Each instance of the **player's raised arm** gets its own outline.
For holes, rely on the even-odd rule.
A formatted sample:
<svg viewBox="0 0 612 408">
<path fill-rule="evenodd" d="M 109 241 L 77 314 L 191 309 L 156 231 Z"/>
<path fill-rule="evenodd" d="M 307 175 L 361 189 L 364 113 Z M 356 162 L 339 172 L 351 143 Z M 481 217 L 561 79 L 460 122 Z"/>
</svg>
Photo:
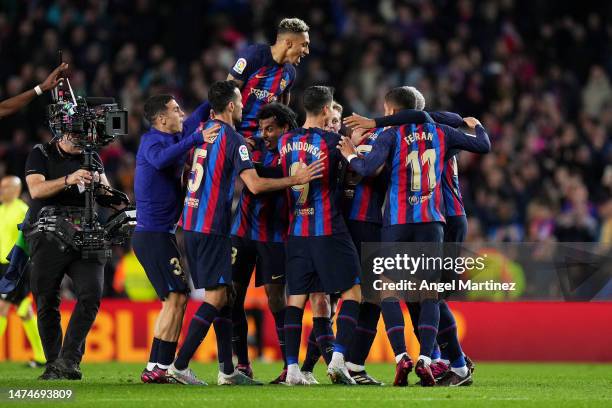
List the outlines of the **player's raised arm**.
<svg viewBox="0 0 612 408">
<path fill-rule="evenodd" d="M 448 151 L 455 149 L 459 149 L 481 154 L 488 153 L 492 147 L 487 133 L 484 128 L 478 120 L 472 117 L 466 117 L 463 120 L 469 128 L 475 130 L 475 136 L 469 135 L 455 129 L 449 126 L 443 125 L 439 125 L 445 134 L 447 143 Z"/>
<path fill-rule="evenodd" d="M 241 79 L 235 78 L 231 73 L 227 75 L 227 80 L 231 80 L 235 82 L 238 86 L 241 90 L 245 82 L 244 80 L 239 80 Z"/>
<path fill-rule="evenodd" d="M 12 114 L 28 104 L 34 97 L 43 93 L 57 86 L 60 74 L 62 72 L 68 68 L 68 63 L 63 63 L 55 68 L 48 76 L 43 83 L 27 91 L 13 97 L 0 102 L 0 119 L 4 117 Z"/>
<path fill-rule="evenodd" d="M 206 101 L 200 105 L 185 119 L 183 123 L 183 127 L 182 136 L 185 137 L 190 135 L 197 129 L 201 122 L 207 121 L 210 118 L 211 110 L 210 102 Z"/>
<path fill-rule="evenodd" d="M 303 164 L 292 176 L 280 178 L 266 178 L 260 177 L 255 169 L 248 169 L 241 172 L 240 176 L 249 190 L 254 194 L 258 194 L 277 190 L 281 190 L 296 185 L 306 184 L 315 179 L 321 178 L 324 167 L 325 156 L 307 166 Z"/>
<path fill-rule="evenodd" d="M 458 114 L 453 112 L 441 111 L 437 111 L 433 112 L 428 112 L 432 119 L 437 123 L 446 125 L 454 128 L 458 128 L 466 125 L 462 117 Z"/>
<path fill-rule="evenodd" d="M 385 162 L 389 154 L 393 141 L 393 133 L 394 129 L 389 129 L 381 134 L 373 145 L 372 149 L 368 155 L 364 157 L 360 157 L 354 145 L 348 137 L 343 137 L 337 146 L 343 156 L 348 162 L 350 166 L 354 171 L 363 176 L 369 176 L 377 174 L 380 168 Z"/>
</svg>

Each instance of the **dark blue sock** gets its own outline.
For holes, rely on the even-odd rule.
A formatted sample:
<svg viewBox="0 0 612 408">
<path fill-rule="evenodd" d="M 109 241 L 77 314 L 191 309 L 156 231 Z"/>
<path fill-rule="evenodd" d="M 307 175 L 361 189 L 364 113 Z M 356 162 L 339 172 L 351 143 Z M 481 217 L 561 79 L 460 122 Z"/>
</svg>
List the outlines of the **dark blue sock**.
<svg viewBox="0 0 612 408">
<path fill-rule="evenodd" d="M 285 368 L 287 364 L 286 362 L 285 339 L 284 330 L 285 312 L 284 308 L 279 311 L 273 313 L 278 340 Z"/>
<path fill-rule="evenodd" d="M 381 304 L 381 310 L 388 338 L 393 350 L 395 356 L 406 352 L 406 348 L 404 328 L 404 320 L 400 304 L 397 300 L 389 301 L 384 300 Z"/>
<path fill-rule="evenodd" d="M 326 317 L 315 317 L 313 320 L 313 328 L 312 332 L 314 333 L 316 343 L 320 351 L 316 359 L 318 362 L 318 358 L 321 354 L 328 365 L 331 360 L 334 349 L 334 345 L 335 337 L 333 332 L 331 319 Z"/>
<path fill-rule="evenodd" d="M 301 371 L 308 372 L 312 372 L 316 364 L 321 356 L 321 351 L 317 343 L 316 338 L 314 327 L 314 321 L 313 323 L 313 327 L 309 335 L 308 340 L 306 356 L 302 366 Z"/>
<path fill-rule="evenodd" d="M 232 337 L 231 341 L 234 353 L 236 354 L 238 360 L 238 364 L 245 365 L 249 364 L 248 349 L 248 324 L 244 308 L 244 307 L 236 304 L 232 310 Z"/>
<path fill-rule="evenodd" d="M 170 366 L 174 360 L 177 346 L 177 342 L 170 342 L 159 340 L 158 353 L 158 363 L 164 366 Z"/>
<path fill-rule="evenodd" d="M 440 348 L 437 342 L 436 343 L 434 349 L 434 350 L 432 353 L 431 358 L 432 360 L 436 360 L 441 358 L 441 353 Z M 438 335 L 439 337 L 439 333 L 438 331 Z"/>
<path fill-rule="evenodd" d="M 232 359 L 232 312 L 230 306 L 224 306 L 219 312 L 218 316 L 214 321 L 214 325 L 217 342 L 218 357 L 219 365 L 219 370 L 225 374 L 232 374 L 234 371 L 234 367 Z"/>
<path fill-rule="evenodd" d="M 287 364 L 297 364 L 298 362 L 300 343 L 301 340 L 303 309 L 293 306 L 287 306 L 285 313 L 285 322 L 284 326 Z"/>
<path fill-rule="evenodd" d="M 354 364 L 360 365 L 364 365 L 376 335 L 377 326 L 381 310 L 379 306 L 373 303 L 363 302 L 360 306 L 358 325 L 355 330 L 355 334 L 347 360 Z"/>
<path fill-rule="evenodd" d="M 158 351 L 160 339 L 154 337 L 152 342 L 149 360 L 149 363 L 157 363 L 158 361 Z"/>
<path fill-rule="evenodd" d="M 420 348 L 420 355 L 426 356 L 430 357 L 433 352 L 438 330 L 438 326 L 440 318 L 440 308 L 437 300 L 428 299 L 421 302 L 421 310 L 418 325 Z"/>
<path fill-rule="evenodd" d="M 420 303 L 416 302 L 406 302 L 407 310 L 408 310 L 412 325 L 415 336 L 420 343 L 420 335 L 418 331 L 418 324 L 420 317 Z"/>
<path fill-rule="evenodd" d="M 336 340 L 334 346 L 334 352 L 338 352 L 344 355 L 346 354 L 353 340 L 358 320 L 359 312 L 359 302 L 352 300 L 343 300 L 342 304 L 337 316 L 337 331 Z"/>
<path fill-rule="evenodd" d="M 458 339 L 457 332 L 456 322 L 452 313 L 446 302 L 442 301 L 439 304 L 440 315 L 439 324 L 439 328 L 437 338 L 441 348 L 446 354 L 446 359 L 450 360 L 452 367 L 463 367 L 465 363 L 462 350 Z"/>
<path fill-rule="evenodd" d="M 177 359 L 174 364 L 177 369 L 182 370 L 188 367 L 189 362 L 195 353 L 197 349 L 205 337 L 212 323 L 218 314 L 218 310 L 210 304 L 205 302 L 198 309 L 194 315 L 190 323 L 187 335 L 181 348 L 178 353 Z"/>
</svg>

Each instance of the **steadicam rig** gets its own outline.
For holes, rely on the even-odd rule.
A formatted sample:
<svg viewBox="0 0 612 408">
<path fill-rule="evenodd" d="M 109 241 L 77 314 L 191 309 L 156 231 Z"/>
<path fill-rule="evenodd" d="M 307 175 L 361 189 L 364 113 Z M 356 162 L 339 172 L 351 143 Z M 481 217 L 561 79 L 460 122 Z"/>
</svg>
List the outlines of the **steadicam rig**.
<svg viewBox="0 0 612 408">
<path fill-rule="evenodd" d="M 122 245 L 130 236 L 136 224 L 136 211 L 125 193 L 104 185 L 99 180 L 82 186 L 85 199 L 85 207 L 45 207 L 40 211 L 36 227 L 39 232 L 51 233 L 54 238 L 60 242 L 62 247 L 70 247 L 81 252 L 83 258 L 108 258 L 111 254 L 111 245 Z M 81 168 L 93 173 L 102 170 L 102 164 L 97 161 L 94 152 L 98 149 L 127 134 L 127 111 L 120 108 L 113 98 L 101 97 L 75 97 L 68 78 L 61 78 L 52 93 L 54 102 L 47 107 L 48 125 L 56 138 L 68 137 L 72 144 L 82 149 L 83 159 Z M 104 225 L 100 222 L 94 208 L 96 201 L 100 206 L 111 208 L 114 212 Z"/>
</svg>

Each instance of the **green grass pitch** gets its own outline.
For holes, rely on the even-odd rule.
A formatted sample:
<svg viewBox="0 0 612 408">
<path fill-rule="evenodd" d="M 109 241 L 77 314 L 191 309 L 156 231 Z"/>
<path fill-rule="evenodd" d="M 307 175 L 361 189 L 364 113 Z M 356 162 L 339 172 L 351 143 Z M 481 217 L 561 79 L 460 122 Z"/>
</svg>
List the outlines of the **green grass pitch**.
<svg viewBox="0 0 612 408">
<path fill-rule="evenodd" d="M 381 408 L 394 406 L 409 407 L 425 406 L 436 407 L 495 407 L 499 406 L 518 407 L 612 407 L 612 365 L 478 363 L 473 386 L 457 388 L 424 388 L 417 386 L 398 388 L 390 386 L 378 387 L 351 387 L 330 385 L 320 362 L 315 373 L 322 385 L 306 387 L 267 386 L 259 387 L 222 387 L 214 385 L 206 387 L 142 384 L 138 378 L 143 365 L 122 363 L 82 364 L 84 379 L 80 381 L 65 381 L 43 382 L 35 380 L 43 369 L 31 369 L 17 363 L 0 363 L 0 407 L 42 406 L 47 404 L 55 406 L 116 408 L 121 407 L 192 407 L 248 407 L 252 408 L 301 407 L 374 407 Z M 49 401 L 45 404 L 39 402 L 7 400 L 7 389 L 33 389 L 72 388 L 75 399 L 59 403 Z M 280 364 L 254 363 L 256 379 L 270 381 L 280 372 Z M 394 367 L 389 364 L 370 364 L 367 369 L 371 374 L 387 383 L 393 381 Z M 193 370 L 210 384 L 216 384 L 216 365 L 193 364 Z M 410 381 L 415 382 L 417 377 L 411 372 Z"/>
</svg>

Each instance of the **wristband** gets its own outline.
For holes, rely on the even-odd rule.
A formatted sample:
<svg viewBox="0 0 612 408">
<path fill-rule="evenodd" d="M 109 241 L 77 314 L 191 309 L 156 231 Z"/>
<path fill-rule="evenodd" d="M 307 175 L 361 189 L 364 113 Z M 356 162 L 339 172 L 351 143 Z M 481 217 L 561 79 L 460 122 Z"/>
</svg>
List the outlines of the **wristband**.
<svg viewBox="0 0 612 408">
<path fill-rule="evenodd" d="M 68 175 L 66 175 L 64 181 L 65 187 L 68 187 L 68 185 L 67 181 Z"/>
<path fill-rule="evenodd" d="M 43 92 L 40 86 L 41 85 L 38 85 L 34 87 L 34 89 L 35 93 L 39 96 L 42 95 Z"/>
<path fill-rule="evenodd" d="M 358 158 L 358 155 L 354 154 L 350 154 L 347 158 L 347 162 L 350 163 L 352 159 Z"/>
</svg>

